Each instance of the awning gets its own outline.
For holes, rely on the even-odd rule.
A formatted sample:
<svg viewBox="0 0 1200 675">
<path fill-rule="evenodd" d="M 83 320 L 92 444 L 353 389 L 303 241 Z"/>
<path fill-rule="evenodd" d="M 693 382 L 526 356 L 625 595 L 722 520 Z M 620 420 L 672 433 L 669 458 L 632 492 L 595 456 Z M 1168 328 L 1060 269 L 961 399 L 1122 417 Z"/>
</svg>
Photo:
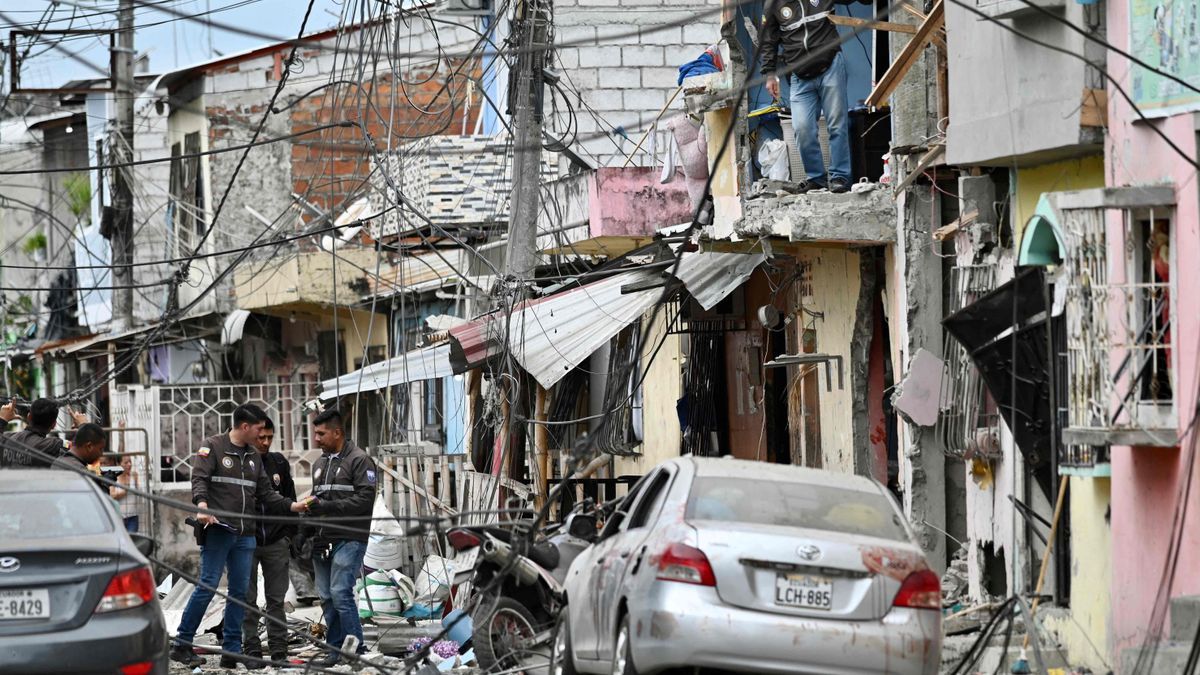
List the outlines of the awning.
<svg viewBox="0 0 1200 675">
<path fill-rule="evenodd" d="M 226 316 L 221 333 L 221 345 L 231 345 L 240 341 L 243 335 L 245 326 L 251 314 L 248 310 L 239 309 L 235 309 Z"/>
<path fill-rule="evenodd" d="M 321 399 L 326 400 L 340 396 L 373 391 L 410 382 L 447 377 L 454 374 L 449 359 L 450 346 L 446 343 L 438 345 L 416 349 L 345 375 L 322 382 Z"/>
<path fill-rule="evenodd" d="M 507 320 L 503 314 L 493 313 L 450 330 L 451 344 L 450 359 L 457 373 L 477 367 L 504 350 L 506 330 L 509 350 L 520 365 L 544 387 L 549 388 L 629 325 L 638 319 L 662 297 L 661 272 L 638 269 L 614 275 L 602 280 L 544 298 L 528 301 Z M 734 253 L 686 253 L 675 275 L 707 310 L 714 306 L 745 281 L 764 258 L 761 254 L 753 255 Z M 641 289 L 623 293 L 625 287 Z"/>
</svg>

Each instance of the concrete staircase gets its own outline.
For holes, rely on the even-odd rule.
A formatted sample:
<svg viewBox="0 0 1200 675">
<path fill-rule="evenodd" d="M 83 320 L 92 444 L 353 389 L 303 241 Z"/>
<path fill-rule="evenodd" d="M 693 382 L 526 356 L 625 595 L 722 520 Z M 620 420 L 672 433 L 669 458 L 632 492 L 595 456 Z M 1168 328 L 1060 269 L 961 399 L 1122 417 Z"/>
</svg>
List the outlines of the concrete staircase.
<svg viewBox="0 0 1200 675">
<path fill-rule="evenodd" d="M 1121 652 L 1119 674 L 1126 675 L 1133 673 L 1140 654 L 1145 650 L 1155 649 L 1152 667 L 1146 667 L 1151 663 L 1147 660 L 1142 663 L 1142 672 L 1157 675 L 1179 675 L 1183 672 L 1200 623 L 1200 596 L 1186 596 L 1171 599 L 1170 603 L 1169 632 L 1167 641 L 1154 643 L 1125 649 Z"/>
</svg>

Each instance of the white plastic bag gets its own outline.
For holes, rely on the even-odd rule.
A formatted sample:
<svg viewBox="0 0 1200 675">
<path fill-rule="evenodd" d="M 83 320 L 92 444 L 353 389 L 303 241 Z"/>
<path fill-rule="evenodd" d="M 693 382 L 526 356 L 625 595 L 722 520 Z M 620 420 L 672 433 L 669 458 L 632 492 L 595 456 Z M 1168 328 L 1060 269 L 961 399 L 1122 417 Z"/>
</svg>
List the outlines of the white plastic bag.
<svg viewBox="0 0 1200 675">
<path fill-rule="evenodd" d="M 773 139 L 763 143 L 759 150 L 758 158 L 761 170 L 765 177 L 772 180 L 787 181 L 790 176 L 789 164 L 786 145 L 783 140 Z"/>
</svg>

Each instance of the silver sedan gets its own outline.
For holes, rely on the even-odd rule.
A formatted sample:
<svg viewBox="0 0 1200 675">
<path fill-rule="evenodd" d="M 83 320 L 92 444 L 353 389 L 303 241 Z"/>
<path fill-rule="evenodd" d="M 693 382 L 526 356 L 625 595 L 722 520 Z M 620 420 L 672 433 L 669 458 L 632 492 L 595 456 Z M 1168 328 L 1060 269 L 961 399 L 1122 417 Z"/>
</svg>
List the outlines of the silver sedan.
<svg viewBox="0 0 1200 675">
<path fill-rule="evenodd" d="M 552 672 L 563 675 L 579 672 L 624 675 L 690 667 L 761 673 L 821 673 L 826 674 L 937 673 L 942 638 L 940 580 L 929 568 L 895 502 L 879 484 L 867 478 L 824 471 L 741 460 L 682 457 L 657 466 L 633 488 L 604 527 L 596 543 L 573 561 L 566 579 L 568 605 L 560 619 L 553 647 Z"/>
</svg>

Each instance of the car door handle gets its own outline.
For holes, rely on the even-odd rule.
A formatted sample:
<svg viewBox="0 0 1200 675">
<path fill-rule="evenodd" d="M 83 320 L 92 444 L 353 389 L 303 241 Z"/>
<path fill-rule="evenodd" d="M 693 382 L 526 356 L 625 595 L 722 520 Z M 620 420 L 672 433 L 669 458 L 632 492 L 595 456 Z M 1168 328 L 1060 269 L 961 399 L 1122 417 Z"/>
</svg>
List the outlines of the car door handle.
<svg viewBox="0 0 1200 675">
<path fill-rule="evenodd" d="M 625 551 L 625 552 L 620 553 L 619 556 L 622 559 L 627 559 L 631 556 L 629 551 Z"/>
</svg>

